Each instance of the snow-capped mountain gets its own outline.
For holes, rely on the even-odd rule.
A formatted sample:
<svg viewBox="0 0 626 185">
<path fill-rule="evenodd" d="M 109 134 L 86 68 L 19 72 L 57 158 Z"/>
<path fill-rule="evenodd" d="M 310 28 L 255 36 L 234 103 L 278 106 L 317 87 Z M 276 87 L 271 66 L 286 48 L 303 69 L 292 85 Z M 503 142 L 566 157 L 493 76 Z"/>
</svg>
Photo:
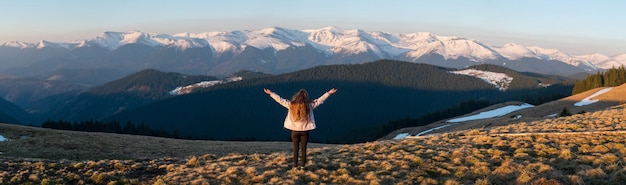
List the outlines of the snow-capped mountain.
<svg viewBox="0 0 626 185">
<path fill-rule="evenodd" d="M 0 69 L 7 71 L 7 67 L 26 67 L 41 64 L 53 65 L 48 69 L 77 68 L 74 64 L 81 64 L 80 68 L 92 68 L 96 66 L 113 68 L 123 66 L 128 70 L 135 70 L 143 68 L 153 68 L 185 73 L 195 73 L 215 75 L 223 75 L 242 70 L 249 70 L 270 73 L 283 73 L 324 64 L 362 63 L 382 59 L 391 59 L 433 64 L 448 67 L 460 68 L 472 65 L 486 63 L 501 65 L 520 71 L 525 71 L 566 75 L 582 72 L 592 72 L 626 64 L 626 54 L 613 57 L 600 54 L 595 54 L 576 56 L 562 52 L 557 49 L 548 49 L 531 46 L 524 46 L 512 43 L 497 46 L 471 39 L 451 36 L 441 36 L 426 32 L 403 34 L 395 34 L 377 31 L 367 31 L 356 29 L 343 29 L 335 27 L 327 27 L 318 29 L 296 30 L 278 27 L 244 31 L 166 34 L 154 34 L 137 31 L 119 32 L 106 32 L 94 38 L 64 43 L 56 43 L 44 41 L 38 43 L 10 42 L 0 45 Z M 66 56 L 62 59 L 56 58 L 52 60 L 43 56 L 34 61 L 22 62 L 19 57 L 46 48 L 64 49 L 64 53 L 51 56 Z M 2 52 L 11 49 L 20 49 L 22 52 Z M 87 61 L 80 59 L 94 55 L 98 56 Z M 134 63 L 118 64 L 123 60 L 129 60 Z M 106 66 L 113 63 L 119 66 Z M 108 61 L 114 57 L 116 61 Z M 87 49 L 90 53 L 85 55 Z"/>
</svg>

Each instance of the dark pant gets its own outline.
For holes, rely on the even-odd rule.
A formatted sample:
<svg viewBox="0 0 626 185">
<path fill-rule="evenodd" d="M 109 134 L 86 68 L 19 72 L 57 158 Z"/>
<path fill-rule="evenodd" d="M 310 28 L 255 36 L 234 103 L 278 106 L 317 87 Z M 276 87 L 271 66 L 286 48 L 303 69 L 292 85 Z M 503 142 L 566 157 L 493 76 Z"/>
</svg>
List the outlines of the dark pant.
<svg viewBox="0 0 626 185">
<path fill-rule="evenodd" d="M 300 166 L 304 167 L 306 163 L 307 149 L 307 144 L 309 132 L 307 131 L 292 131 L 291 138 L 292 138 L 292 142 L 294 146 L 293 151 L 293 159 L 294 167 L 297 167 L 298 161 L 298 151 L 301 151 L 302 165 Z"/>
</svg>

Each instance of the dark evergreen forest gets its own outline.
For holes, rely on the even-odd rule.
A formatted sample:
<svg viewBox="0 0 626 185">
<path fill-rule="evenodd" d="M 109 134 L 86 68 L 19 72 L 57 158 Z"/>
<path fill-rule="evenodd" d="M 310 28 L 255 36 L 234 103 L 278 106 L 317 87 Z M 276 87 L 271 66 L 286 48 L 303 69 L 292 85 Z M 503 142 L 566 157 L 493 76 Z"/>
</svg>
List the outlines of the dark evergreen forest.
<svg viewBox="0 0 626 185">
<path fill-rule="evenodd" d="M 613 87 L 621 85 L 626 83 L 626 70 L 624 66 L 617 68 L 613 68 L 608 70 L 604 72 L 598 72 L 595 74 L 589 75 L 583 80 L 576 82 L 573 89 L 572 94 L 576 94 L 600 87 Z"/>
<path fill-rule="evenodd" d="M 80 121 L 91 120 L 100 120 L 119 112 L 151 103 L 161 99 L 171 97 L 170 91 L 179 86 L 192 84 L 203 81 L 216 80 L 217 78 L 211 76 L 191 75 L 184 75 L 177 73 L 167 72 L 163 72 L 151 69 L 146 69 L 123 78 L 95 87 L 68 100 L 61 102 L 53 97 L 41 102 L 42 105 L 48 105 L 53 104 L 57 108 L 50 108 L 50 112 L 38 116 L 45 120 L 49 119 L 56 120 Z"/>
<path fill-rule="evenodd" d="M 5 113 L 1 112 L 0 113 L 0 122 L 3 123 L 20 124 L 22 123 L 11 116 Z"/>
<path fill-rule="evenodd" d="M 158 129 L 156 130 L 151 128 L 146 124 L 142 123 L 136 124 L 130 122 L 126 122 L 126 124 L 122 124 L 116 121 L 105 122 L 99 121 L 90 120 L 78 122 L 71 122 L 60 120 L 57 121 L 47 120 L 40 127 L 47 128 L 66 130 L 93 132 L 118 133 L 123 134 L 142 135 L 147 136 L 151 136 L 173 138 L 183 138 L 179 135 L 177 130 L 172 131 L 164 129 Z"/>
<path fill-rule="evenodd" d="M 177 130 L 183 135 L 189 135 L 198 139 L 231 140 L 289 140 L 289 132 L 281 127 L 287 110 L 275 102 L 261 90 L 267 87 L 287 99 L 300 89 L 308 89 L 311 98 L 316 98 L 331 88 L 337 88 L 338 92 L 330 97 L 324 104 L 314 110 L 318 127 L 311 135 L 311 142 L 332 143 L 350 143 L 372 141 L 393 129 L 423 124 L 475 110 L 490 104 L 508 101 L 523 101 L 533 104 L 538 104 L 570 95 L 572 86 L 567 84 L 562 84 L 562 79 L 534 74 L 524 74 L 502 68 L 497 68 L 516 78 L 510 89 L 504 92 L 500 91 L 478 78 L 448 73 L 451 69 L 429 65 L 395 61 L 384 60 L 363 64 L 333 65 L 321 66 L 286 74 L 249 79 L 215 86 L 196 93 L 164 99 L 138 108 L 124 111 L 103 120 L 105 121 L 134 122 L 143 122 L 156 129 Z M 539 81 L 554 84 L 546 88 L 537 86 Z M 412 123 L 403 123 L 399 121 L 408 118 L 422 121 Z M 496 68 L 486 65 L 478 67 L 489 68 Z"/>
</svg>

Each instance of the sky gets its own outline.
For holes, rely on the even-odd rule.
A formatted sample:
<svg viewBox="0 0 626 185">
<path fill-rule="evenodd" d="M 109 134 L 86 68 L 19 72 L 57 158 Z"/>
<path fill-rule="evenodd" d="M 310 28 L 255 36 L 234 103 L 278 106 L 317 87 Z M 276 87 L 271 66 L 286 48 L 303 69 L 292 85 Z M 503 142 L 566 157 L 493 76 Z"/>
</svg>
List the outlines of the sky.
<svg viewBox="0 0 626 185">
<path fill-rule="evenodd" d="M 455 36 L 474 39 L 484 43 L 497 46 L 509 43 L 558 49 L 567 53 L 577 55 L 599 53 L 611 56 L 626 53 L 626 1 L 604 0 L 449 0 L 426 1 L 418 0 L 213 0 L 109 0 L 96 1 L 75 0 L 0 0 L 0 44 L 11 41 L 36 42 L 43 40 L 57 42 L 67 42 L 93 38 L 106 31 L 127 31 L 134 30 L 158 34 L 173 34 L 185 32 L 196 33 L 220 31 L 253 30 L 277 26 L 292 29 L 316 29 L 331 26 L 347 29 L 361 29 L 367 31 L 381 31 L 396 34 L 405 33 L 428 32 L 444 36 Z"/>
</svg>

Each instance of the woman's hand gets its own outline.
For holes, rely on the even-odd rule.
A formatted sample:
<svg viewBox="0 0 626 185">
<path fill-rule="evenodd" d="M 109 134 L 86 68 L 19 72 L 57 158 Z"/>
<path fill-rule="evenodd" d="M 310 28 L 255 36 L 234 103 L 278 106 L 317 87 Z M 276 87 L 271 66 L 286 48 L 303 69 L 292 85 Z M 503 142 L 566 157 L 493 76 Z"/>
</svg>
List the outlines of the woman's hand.
<svg viewBox="0 0 626 185">
<path fill-rule="evenodd" d="M 264 92 L 267 94 L 272 94 L 272 91 L 266 88 L 264 88 Z"/>
<path fill-rule="evenodd" d="M 338 90 L 334 88 L 330 89 L 328 92 L 329 94 L 333 94 Z"/>
</svg>

